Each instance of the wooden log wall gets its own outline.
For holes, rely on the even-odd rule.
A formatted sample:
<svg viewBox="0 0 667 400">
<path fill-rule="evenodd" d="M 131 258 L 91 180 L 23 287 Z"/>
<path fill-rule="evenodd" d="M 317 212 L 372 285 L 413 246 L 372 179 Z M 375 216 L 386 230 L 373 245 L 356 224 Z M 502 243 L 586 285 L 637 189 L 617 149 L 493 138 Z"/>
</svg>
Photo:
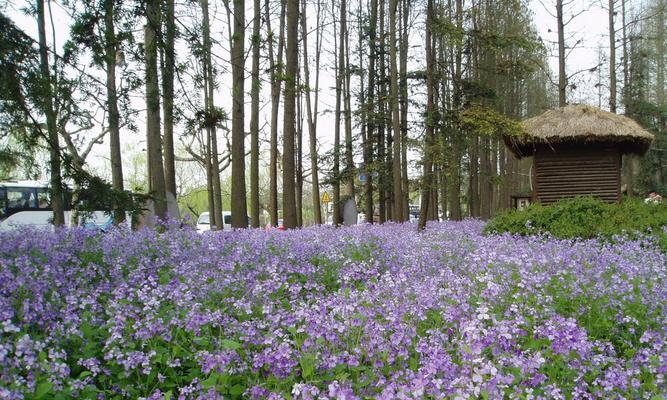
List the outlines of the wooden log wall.
<svg viewBox="0 0 667 400">
<path fill-rule="evenodd" d="M 620 201 L 621 155 L 618 149 L 612 146 L 578 145 L 567 145 L 569 146 L 541 147 L 536 150 L 534 161 L 534 200 L 546 205 L 564 198 L 591 195 L 609 203 Z"/>
</svg>

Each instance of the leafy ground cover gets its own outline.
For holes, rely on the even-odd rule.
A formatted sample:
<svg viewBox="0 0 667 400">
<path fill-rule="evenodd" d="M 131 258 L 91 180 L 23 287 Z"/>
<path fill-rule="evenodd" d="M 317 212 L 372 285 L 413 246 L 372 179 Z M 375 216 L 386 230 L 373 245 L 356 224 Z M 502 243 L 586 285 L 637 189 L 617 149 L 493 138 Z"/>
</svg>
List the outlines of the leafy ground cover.
<svg viewBox="0 0 667 400">
<path fill-rule="evenodd" d="M 667 389 L 666 256 L 651 238 L 610 242 L 561 240 L 536 237 L 483 235 L 480 221 L 430 224 L 425 232 L 417 233 L 414 224 L 335 228 L 321 227 L 287 232 L 248 230 L 200 235 L 186 230 L 95 233 L 78 230 L 49 233 L 19 232 L 0 235 L 0 398 L 66 399 L 71 397 L 105 399 L 124 398 L 174 399 L 179 398 L 405 399 L 412 398 L 661 398 Z"/>
<path fill-rule="evenodd" d="M 621 202 L 609 204 L 592 197 L 578 197 L 559 201 L 551 205 L 546 206 L 536 203 L 523 210 L 511 210 L 500 214 L 487 224 L 484 230 L 488 233 L 502 233 L 506 232 L 524 235 L 549 234 L 558 238 L 600 238 L 610 240 L 614 240 L 616 236 L 623 235 L 636 237 L 637 233 L 654 235 L 663 250 L 667 253 L 667 202 L 646 204 L 641 198 L 625 199 Z"/>
</svg>

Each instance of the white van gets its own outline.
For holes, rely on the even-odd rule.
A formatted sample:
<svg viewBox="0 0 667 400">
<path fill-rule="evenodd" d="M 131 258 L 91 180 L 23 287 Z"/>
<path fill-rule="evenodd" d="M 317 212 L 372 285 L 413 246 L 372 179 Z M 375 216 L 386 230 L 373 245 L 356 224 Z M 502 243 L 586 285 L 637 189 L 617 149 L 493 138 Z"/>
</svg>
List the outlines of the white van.
<svg viewBox="0 0 667 400">
<path fill-rule="evenodd" d="M 204 232 L 210 230 L 210 217 L 209 212 L 202 212 L 197 220 L 196 228 L 198 232 Z M 231 211 L 222 211 L 223 221 L 223 230 L 232 229 L 231 220 Z M 248 218 L 248 225 L 250 225 L 249 220 Z"/>
</svg>

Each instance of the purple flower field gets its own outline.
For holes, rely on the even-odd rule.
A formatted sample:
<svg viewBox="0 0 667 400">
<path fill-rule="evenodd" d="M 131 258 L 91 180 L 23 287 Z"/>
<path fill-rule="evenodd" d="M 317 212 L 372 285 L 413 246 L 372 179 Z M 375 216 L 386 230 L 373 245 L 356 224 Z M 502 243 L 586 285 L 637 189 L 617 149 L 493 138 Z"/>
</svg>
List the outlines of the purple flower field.
<svg viewBox="0 0 667 400">
<path fill-rule="evenodd" d="M 94 233 L 82 230 L 2 233 L 0 237 L 0 399 L 130 398 L 171 399 L 213 398 L 326 399 L 507 398 L 511 399 L 662 398 L 667 390 L 667 256 L 648 240 L 611 243 L 481 235 L 483 224 L 476 221 L 432 224 L 421 234 L 410 224 L 340 228 L 320 227 L 285 232 L 252 230 L 200 234 L 187 230 Z"/>
</svg>

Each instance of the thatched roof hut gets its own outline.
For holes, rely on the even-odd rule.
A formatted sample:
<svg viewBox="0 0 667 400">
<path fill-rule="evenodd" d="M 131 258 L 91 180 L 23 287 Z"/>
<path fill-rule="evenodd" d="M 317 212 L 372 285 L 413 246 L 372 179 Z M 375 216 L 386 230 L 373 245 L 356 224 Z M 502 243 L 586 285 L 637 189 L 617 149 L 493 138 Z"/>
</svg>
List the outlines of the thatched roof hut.
<svg viewBox="0 0 667 400">
<path fill-rule="evenodd" d="M 592 106 L 576 104 L 547 111 L 540 115 L 524 121 L 522 125 L 525 131 L 523 134 L 512 136 L 508 135 L 504 138 L 507 145 L 517 157 L 521 157 L 533 155 L 538 145 L 585 144 L 614 144 L 623 153 L 645 154 L 654 138 L 653 134 L 647 131 L 631 118 L 608 112 Z"/>
<path fill-rule="evenodd" d="M 608 202 L 621 201 L 621 175 L 622 155 L 629 153 L 644 154 L 655 137 L 630 118 L 604 111 L 594 107 L 583 105 L 570 105 L 564 107 L 548 111 L 536 117 L 524 121 L 522 125 L 524 133 L 504 136 L 505 143 L 517 157 L 533 156 L 532 181 L 532 200 L 547 204 L 569 197 L 591 195 Z"/>
</svg>

